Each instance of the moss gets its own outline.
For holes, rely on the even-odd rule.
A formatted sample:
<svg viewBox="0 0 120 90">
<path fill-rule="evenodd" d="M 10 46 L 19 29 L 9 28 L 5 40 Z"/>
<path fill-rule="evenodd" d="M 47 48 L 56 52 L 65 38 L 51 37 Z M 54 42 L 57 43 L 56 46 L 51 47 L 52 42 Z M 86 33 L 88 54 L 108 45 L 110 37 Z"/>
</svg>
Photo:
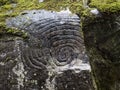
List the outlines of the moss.
<svg viewBox="0 0 120 90">
<path fill-rule="evenodd" d="M 4 31 L 4 29 L 3 27 L 7 27 L 5 25 L 5 20 L 8 18 L 13 17 L 18 15 L 25 10 L 42 9 L 58 11 L 65 9 L 68 7 L 72 12 L 77 14 L 83 18 L 84 21 L 84 17 L 90 17 L 94 18 L 94 17 L 90 12 L 90 11 L 92 8 L 84 8 L 82 4 L 83 3 L 82 0 L 44 0 L 44 2 L 40 3 L 39 4 L 39 0 L 0 0 L 0 26 L 3 26 L 1 27 L 3 28 L 0 27 L 0 32 Z M 91 7 L 96 7 L 102 12 L 116 12 L 120 10 L 120 0 L 91 0 L 89 4 L 90 6 Z M 2 28 L 3 30 L 1 30 Z M 6 31 L 6 28 L 5 29 Z"/>
<path fill-rule="evenodd" d="M 5 25 L 1 26 L 0 27 L 0 34 L 6 34 L 10 35 L 8 34 L 13 35 L 19 36 L 25 39 L 26 38 L 28 38 L 28 34 L 22 30 L 20 30 L 13 28 L 9 28 L 5 27 Z"/>
<path fill-rule="evenodd" d="M 91 1 L 90 5 L 89 3 L 90 7 L 95 7 L 101 11 L 102 12 L 109 13 L 113 12 L 112 13 L 120 11 L 120 0 L 91 0 Z"/>
<path fill-rule="evenodd" d="M 18 15 L 25 10 L 42 9 L 50 10 L 59 11 L 65 9 L 67 8 L 65 7 L 68 7 L 75 13 L 82 11 L 83 11 L 83 8 L 81 3 L 83 2 L 75 0 L 74 1 L 70 0 L 63 0 L 59 1 L 55 0 L 45 0 L 45 1 L 41 3 L 37 2 L 40 0 L 15 0 L 17 2 L 14 2 L 14 0 L 1 0 L 0 1 L 1 2 L 3 3 L 0 6 L 0 33 L 6 33 L 4 32 L 9 33 L 8 32 L 13 34 L 17 34 L 19 33 L 14 33 L 18 31 L 10 30 L 7 28 L 6 27 L 5 22 L 7 18 L 13 17 Z M 7 32 L 6 31 L 7 29 Z"/>
<path fill-rule="evenodd" d="M 0 6 L 5 5 L 5 4 L 16 3 L 16 0 L 0 0 Z"/>
</svg>

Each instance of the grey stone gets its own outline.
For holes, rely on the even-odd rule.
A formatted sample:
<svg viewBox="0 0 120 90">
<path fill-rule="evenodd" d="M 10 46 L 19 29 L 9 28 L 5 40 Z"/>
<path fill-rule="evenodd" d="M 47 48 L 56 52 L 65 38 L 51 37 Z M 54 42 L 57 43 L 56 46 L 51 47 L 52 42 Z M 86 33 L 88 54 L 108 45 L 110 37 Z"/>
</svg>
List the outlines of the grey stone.
<svg viewBox="0 0 120 90">
<path fill-rule="evenodd" d="M 18 16 L 10 19 L 6 22 L 8 27 L 12 28 L 16 28 L 20 30 L 22 30 L 28 34 L 28 38 L 24 39 L 21 37 L 10 35 L 2 35 L 0 39 L 0 77 L 1 75 L 0 82 L 0 89 L 5 90 L 93 90 L 91 77 L 90 74 L 90 67 L 86 53 L 83 40 L 82 34 L 80 34 L 81 30 L 80 24 L 80 20 L 78 16 L 69 12 L 54 12 L 42 10 L 35 10 L 31 11 L 27 11 L 22 13 Z"/>
</svg>

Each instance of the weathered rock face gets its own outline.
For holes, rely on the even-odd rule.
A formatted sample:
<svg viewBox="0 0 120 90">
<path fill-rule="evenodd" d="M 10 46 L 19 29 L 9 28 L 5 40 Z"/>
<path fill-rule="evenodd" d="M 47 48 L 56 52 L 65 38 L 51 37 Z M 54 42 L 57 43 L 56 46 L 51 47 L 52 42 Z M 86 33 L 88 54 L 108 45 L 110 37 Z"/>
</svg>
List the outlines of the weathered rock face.
<svg viewBox="0 0 120 90">
<path fill-rule="evenodd" d="M 120 90 L 120 77 L 119 73 L 120 69 L 120 39 L 119 41 L 120 35 L 120 14 L 118 13 L 114 13 L 116 14 L 108 14 L 110 15 L 104 14 L 100 17 L 99 17 L 92 21 L 89 20 L 89 21 L 83 29 L 85 38 L 85 44 L 87 48 L 88 53 L 90 58 L 90 61 L 94 78 L 97 86 L 97 90 Z"/>
<path fill-rule="evenodd" d="M 24 64 L 22 50 L 23 40 L 22 38 L 8 35 L 2 35 L 0 39 L 0 47 L 1 45 L 0 50 L 0 76 L 1 74 L 0 83 L 0 89 L 3 90 L 33 90 L 33 89 L 38 90 L 38 89 L 41 90 L 41 87 L 44 86 L 45 81 L 48 76 L 47 71 L 43 69 L 45 68 L 40 69 L 30 68 Z"/>
<path fill-rule="evenodd" d="M 88 62 L 88 58 L 86 54 L 83 39 L 81 34 L 80 33 L 80 21 L 79 16 L 71 14 L 68 9 L 67 12 L 61 11 L 63 12 L 53 12 L 41 10 L 35 11 L 37 10 L 32 10 L 34 11 L 27 11 L 21 14 L 20 16 L 7 20 L 7 23 L 8 27 L 16 28 L 20 30 L 24 30 L 28 35 L 28 38 L 24 39 L 20 37 L 11 35 L 5 35 L 5 34 L 0 37 L 0 76 L 1 74 L 0 83 L 0 89 L 5 90 L 93 90 L 91 77 L 90 74 L 90 67 Z"/>
<path fill-rule="evenodd" d="M 62 74 L 59 74 L 56 78 L 56 85 L 55 85 L 57 88 L 57 90 L 94 90 L 92 86 L 94 85 L 90 82 L 92 81 L 91 78 L 88 77 L 92 77 L 91 76 L 88 71 L 84 70 L 83 69 L 80 73 L 76 73 L 75 71 L 68 70 L 66 71 Z"/>
</svg>

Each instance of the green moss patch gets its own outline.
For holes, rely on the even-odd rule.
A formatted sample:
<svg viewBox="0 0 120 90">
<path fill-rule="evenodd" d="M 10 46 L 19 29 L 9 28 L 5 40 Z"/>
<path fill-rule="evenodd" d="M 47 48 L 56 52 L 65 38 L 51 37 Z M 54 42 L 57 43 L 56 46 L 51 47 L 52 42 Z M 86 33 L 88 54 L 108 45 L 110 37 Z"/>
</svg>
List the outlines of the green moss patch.
<svg viewBox="0 0 120 90">
<path fill-rule="evenodd" d="M 6 34 L 10 35 L 8 34 L 12 35 L 19 36 L 23 38 L 28 38 L 28 34 L 25 32 L 23 31 L 25 30 L 19 30 L 15 28 L 8 28 L 4 26 L 6 25 L 2 25 L 1 27 L 0 25 L 0 34 Z"/>
<path fill-rule="evenodd" d="M 112 13 L 120 11 L 120 0 L 91 0 L 91 1 L 90 5 L 89 3 L 90 7 L 95 7 L 101 11 L 102 12 L 108 13 Z"/>
<path fill-rule="evenodd" d="M 9 0 L 0 0 L 0 2 L 2 2 L 0 6 L 0 33 L 4 32 L 5 33 L 7 29 L 5 24 L 6 20 L 6 19 L 17 16 L 18 15 L 25 10 L 31 10 L 35 9 L 33 10 L 44 9 L 48 10 L 59 11 L 65 9 L 68 7 L 69 8 L 75 13 L 82 11 L 83 11 L 82 4 L 81 4 L 82 2 L 81 1 L 63 0 L 59 1 L 55 0 L 45 0 L 45 1 L 40 3 L 39 0 L 16 0 L 16 2 Z M 14 32 L 16 32 L 16 28 L 15 31 L 11 30 Z M 8 30 L 9 32 L 9 29 Z"/>
<path fill-rule="evenodd" d="M 7 18 L 9 18 L 14 17 L 18 15 L 25 10 L 33 10 L 44 9 L 53 11 L 57 11 L 64 10 L 68 8 L 74 13 L 75 13 L 82 17 L 90 17 L 91 19 L 91 15 L 93 18 L 95 16 L 92 16 L 90 12 L 91 9 L 96 7 L 98 9 L 102 12 L 115 12 L 120 11 L 120 0 L 91 0 L 89 4 L 90 8 L 85 8 L 84 9 L 82 0 L 44 0 L 44 2 L 39 2 L 39 0 L 0 0 L 0 33 L 5 30 L 4 29 L 3 27 L 6 27 L 5 23 Z"/>
</svg>

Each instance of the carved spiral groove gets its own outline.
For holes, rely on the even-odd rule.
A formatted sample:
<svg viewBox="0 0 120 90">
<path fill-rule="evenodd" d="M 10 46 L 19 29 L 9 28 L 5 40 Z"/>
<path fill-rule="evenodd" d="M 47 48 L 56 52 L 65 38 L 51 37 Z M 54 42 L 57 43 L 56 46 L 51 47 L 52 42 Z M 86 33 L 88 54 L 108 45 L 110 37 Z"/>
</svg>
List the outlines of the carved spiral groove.
<svg viewBox="0 0 120 90">
<path fill-rule="evenodd" d="M 81 44 L 82 40 L 79 33 L 79 25 L 73 25 L 68 22 L 66 23 L 65 23 L 62 25 L 55 26 L 58 28 L 54 28 L 51 33 L 49 30 L 49 33 L 46 33 L 49 41 L 52 48 L 51 47 L 52 53 L 52 55 L 55 59 L 55 63 L 58 65 L 64 65 L 69 63 L 77 57 L 77 54 L 75 53 L 76 51 L 74 50 L 78 49 L 79 51 L 79 47 Z"/>
<path fill-rule="evenodd" d="M 28 23 L 26 24 L 25 21 L 24 22 L 25 24 L 25 25 L 20 25 L 25 27 L 21 27 L 17 25 L 16 26 L 16 27 L 21 28 L 28 32 L 30 35 L 30 39 L 27 41 L 31 43 L 27 43 L 28 47 L 25 47 L 23 55 L 24 59 L 29 63 L 29 65 L 34 67 L 35 68 L 40 68 L 40 67 L 45 65 L 45 63 L 43 63 L 45 57 L 51 57 L 56 64 L 59 65 L 65 65 L 69 63 L 73 60 L 78 57 L 79 52 L 82 52 L 83 50 L 83 40 L 81 36 L 79 31 L 80 29 L 80 21 L 78 16 L 76 15 L 70 16 L 69 14 L 63 15 L 65 14 L 61 14 L 49 12 L 45 11 L 47 12 L 40 13 L 39 12 L 37 16 L 34 21 L 35 14 L 28 15 L 30 14 L 24 16 L 26 17 L 27 16 L 34 19 L 31 19 L 31 23 Z M 43 49 L 47 49 L 47 52 L 43 51 Z M 44 53 L 44 55 L 39 55 L 40 53 Z M 44 13 L 47 13 L 47 15 L 45 14 L 47 16 L 44 16 Z M 22 17 L 24 19 L 26 20 L 26 18 Z M 37 21 L 36 19 L 37 17 L 38 19 Z M 41 47 L 38 46 L 41 45 Z M 15 27 L 15 22 L 14 25 Z"/>
</svg>

